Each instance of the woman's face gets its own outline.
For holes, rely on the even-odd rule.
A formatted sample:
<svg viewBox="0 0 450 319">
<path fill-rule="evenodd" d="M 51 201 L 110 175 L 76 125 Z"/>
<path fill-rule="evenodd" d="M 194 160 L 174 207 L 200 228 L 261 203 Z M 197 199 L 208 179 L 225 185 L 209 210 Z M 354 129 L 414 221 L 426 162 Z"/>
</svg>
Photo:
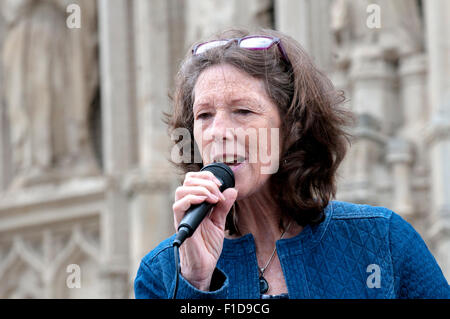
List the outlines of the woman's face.
<svg viewBox="0 0 450 319">
<path fill-rule="evenodd" d="M 246 73 L 230 65 L 224 64 L 209 67 L 201 73 L 194 88 L 194 102 L 193 106 L 194 124 L 194 137 L 205 165 L 215 162 L 226 162 L 234 172 L 235 178 L 235 186 L 238 191 L 238 199 L 242 199 L 259 190 L 277 169 L 280 152 L 279 148 L 281 135 L 280 130 L 281 121 L 277 106 L 271 100 L 267 94 L 262 80 L 255 79 Z"/>
</svg>

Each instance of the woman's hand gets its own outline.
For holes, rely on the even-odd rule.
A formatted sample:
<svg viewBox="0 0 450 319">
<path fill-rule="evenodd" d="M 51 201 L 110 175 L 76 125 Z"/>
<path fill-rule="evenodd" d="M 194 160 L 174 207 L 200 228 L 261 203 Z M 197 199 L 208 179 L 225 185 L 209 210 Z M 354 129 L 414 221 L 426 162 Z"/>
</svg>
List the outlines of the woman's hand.
<svg viewBox="0 0 450 319">
<path fill-rule="evenodd" d="M 222 194 L 219 189 L 220 182 L 210 171 L 201 171 L 199 172 L 190 172 L 186 174 L 183 186 L 178 187 L 175 193 L 175 202 L 173 206 L 175 230 L 177 229 L 180 222 L 191 205 L 199 204 L 205 201 L 216 204 L 211 213 L 207 215 L 191 237 L 187 239 L 180 247 L 180 259 L 181 273 L 185 279 L 198 289 L 205 291 L 209 290 L 212 275 L 222 250 L 224 235 L 226 216 L 237 197 L 237 190 L 233 188 L 228 188 Z"/>
</svg>

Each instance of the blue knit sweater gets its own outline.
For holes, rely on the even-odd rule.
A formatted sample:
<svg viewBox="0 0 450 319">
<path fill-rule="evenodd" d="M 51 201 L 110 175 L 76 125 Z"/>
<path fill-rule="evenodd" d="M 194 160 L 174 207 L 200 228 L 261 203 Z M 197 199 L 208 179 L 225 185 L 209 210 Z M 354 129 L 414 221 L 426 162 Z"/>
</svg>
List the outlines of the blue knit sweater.
<svg viewBox="0 0 450 319">
<path fill-rule="evenodd" d="M 326 219 L 317 226 L 307 226 L 297 236 L 277 241 L 276 246 L 288 290 L 288 298 L 450 298 L 450 288 L 441 270 L 418 233 L 398 215 L 386 208 L 333 201 L 325 208 Z M 250 233 L 236 239 L 225 239 L 222 252 L 212 279 L 213 291 L 205 292 L 197 289 L 180 275 L 177 298 L 249 298 L 256 299 L 260 298 L 257 262 L 254 239 Z M 136 298 L 170 298 L 173 292 L 175 270 L 172 244 L 173 236 L 162 242 L 142 259 L 134 284 Z"/>
</svg>

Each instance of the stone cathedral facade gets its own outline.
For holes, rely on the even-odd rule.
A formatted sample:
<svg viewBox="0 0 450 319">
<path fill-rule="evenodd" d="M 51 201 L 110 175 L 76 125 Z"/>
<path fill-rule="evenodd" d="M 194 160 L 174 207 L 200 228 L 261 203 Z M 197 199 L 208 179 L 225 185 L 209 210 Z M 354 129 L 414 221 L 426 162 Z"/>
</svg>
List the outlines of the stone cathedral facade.
<svg viewBox="0 0 450 319">
<path fill-rule="evenodd" d="M 297 38 L 320 67 L 346 95 L 346 104 L 359 117 L 352 133 L 355 138 L 340 171 L 337 199 L 387 207 L 404 217 L 419 231 L 450 281 L 450 1 L 444 0 L 226 0 L 0 0 L 0 298 L 133 298 L 133 281 L 141 258 L 159 242 L 173 232 L 171 205 L 180 179 L 169 164 L 171 142 L 161 118 L 170 107 L 169 94 L 180 61 L 191 44 L 217 31 L 234 26 L 275 28 Z M 73 3 L 79 9 L 80 27 L 69 28 L 68 19 Z"/>
</svg>

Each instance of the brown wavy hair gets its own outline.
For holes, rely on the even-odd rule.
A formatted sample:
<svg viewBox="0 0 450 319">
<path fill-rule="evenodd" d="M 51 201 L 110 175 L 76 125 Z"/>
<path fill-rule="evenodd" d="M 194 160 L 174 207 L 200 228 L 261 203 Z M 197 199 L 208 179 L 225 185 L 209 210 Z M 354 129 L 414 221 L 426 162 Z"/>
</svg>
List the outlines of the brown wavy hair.
<svg viewBox="0 0 450 319">
<path fill-rule="evenodd" d="M 338 167 L 345 155 L 352 138 L 347 128 L 356 122 L 354 115 L 342 105 L 345 99 L 343 92 L 336 90 L 327 76 L 315 67 L 311 59 L 296 40 L 278 31 L 263 29 L 253 33 L 243 29 L 231 29 L 204 40 L 238 38 L 250 35 L 266 35 L 280 38 L 290 62 L 284 60 L 276 45 L 267 50 L 251 50 L 239 48 L 234 40 L 225 45 L 211 49 L 201 54 L 192 56 L 191 49 L 183 61 L 176 78 L 175 91 L 173 95 L 173 113 L 165 113 L 165 121 L 168 125 L 170 136 L 176 128 L 187 128 L 192 138 L 194 121 L 192 109 L 194 100 L 194 87 L 201 72 L 212 65 L 229 64 L 264 82 L 267 93 L 278 108 L 282 124 L 280 136 L 287 137 L 282 139 L 279 168 L 269 179 L 271 190 L 283 213 L 293 218 L 299 225 L 318 224 L 324 219 L 324 209 L 336 193 L 336 175 Z M 226 227 L 230 232 L 240 234 L 237 228 L 238 211 L 227 215 Z M 200 170 L 204 163 L 174 163 L 183 173 Z M 198 151 L 195 140 L 183 141 L 191 144 L 191 159 Z M 181 138 L 173 138 L 175 143 L 179 143 Z"/>
</svg>

